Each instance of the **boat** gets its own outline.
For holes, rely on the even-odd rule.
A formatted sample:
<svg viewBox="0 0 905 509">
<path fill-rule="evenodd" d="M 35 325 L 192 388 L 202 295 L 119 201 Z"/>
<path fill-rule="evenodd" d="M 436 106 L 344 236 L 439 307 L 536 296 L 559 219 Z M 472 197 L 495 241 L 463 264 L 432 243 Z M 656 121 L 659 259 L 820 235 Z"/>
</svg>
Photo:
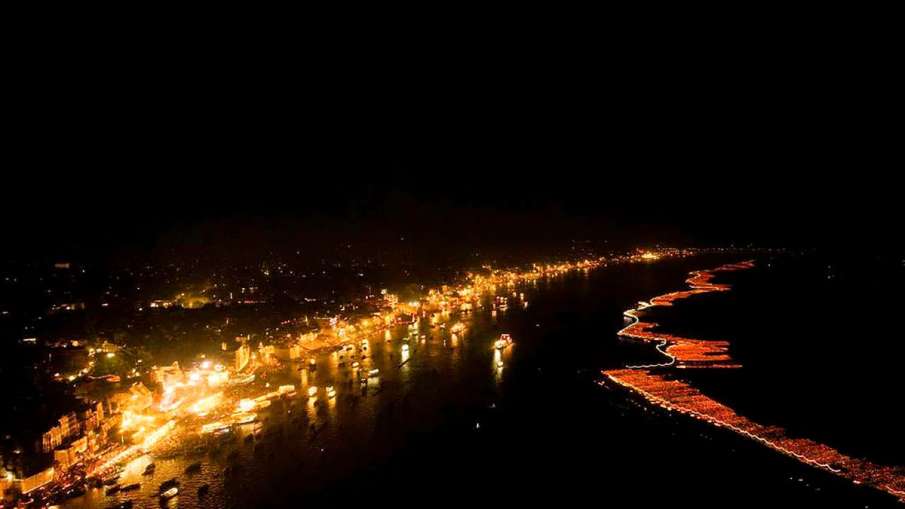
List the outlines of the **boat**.
<svg viewBox="0 0 905 509">
<path fill-rule="evenodd" d="M 73 498 L 84 495 L 86 492 L 85 488 L 80 484 L 78 484 L 65 491 L 65 496 L 68 500 L 68 498 Z"/>
<path fill-rule="evenodd" d="M 117 476 L 111 477 L 103 480 L 101 484 L 108 486 L 116 485 L 118 481 L 119 477 L 118 474 Z"/>
<path fill-rule="evenodd" d="M 185 469 L 185 473 L 196 473 L 201 471 L 202 467 L 202 466 L 201 462 L 196 462 L 191 464 Z"/>
<path fill-rule="evenodd" d="M 146 467 L 143 473 L 143 475 L 151 475 L 154 473 L 156 469 L 156 465 L 153 463 L 149 463 Z"/>
<path fill-rule="evenodd" d="M 203 484 L 197 489 L 197 493 L 199 497 L 202 497 L 208 494 L 210 488 L 208 484 Z"/>
<path fill-rule="evenodd" d="M 121 487 L 118 485 L 114 485 L 105 490 L 105 495 L 110 496 L 115 494 L 121 490 Z"/>
<path fill-rule="evenodd" d="M 72 488 L 61 491 L 59 496 L 66 500 L 80 496 L 84 494 L 84 490 L 81 490 L 81 492 L 75 488 Z"/>
<path fill-rule="evenodd" d="M 139 489 L 141 485 L 139 484 L 141 483 L 134 483 L 122 487 L 121 490 L 123 492 L 134 491 Z"/>
<path fill-rule="evenodd" d="M 159 493 L 162 493 L 171 489 L 179 486 L 179 481 L 175 478 L 173 478 L 163 482 L 159 487 Z"/>
<path fill-rule="evenodd" d="M 178 487 L 172 487 L 165 491 L 160 494 L 161 501 L 162 500 L 166 500 L 170 499 L 174 497 L 178 494 Z"/>
</svg>

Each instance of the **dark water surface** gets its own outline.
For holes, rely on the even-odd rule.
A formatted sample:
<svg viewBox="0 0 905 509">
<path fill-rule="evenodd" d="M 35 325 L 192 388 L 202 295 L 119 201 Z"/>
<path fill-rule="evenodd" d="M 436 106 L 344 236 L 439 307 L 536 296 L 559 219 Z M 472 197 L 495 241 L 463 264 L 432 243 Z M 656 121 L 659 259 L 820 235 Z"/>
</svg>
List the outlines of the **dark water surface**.
<svg viewBox="0 0 905 509">
<path fill-rule="evenodd" d="M 905 382 L 902 377 L 902 363 L 905 358 L 905 334 L 897 317 L 904 311 L 905 265 L 894 259 L 872 257 L 844 258 L 813 255 L 765 259 L 752 270 L 724 275 L 722 280 L 734 284 L 733 293 L 704 295 L 679 304 L 662 315 L 662 325 L 670 330 L 711 338 L 729 338 L 732 342 L 732 354 L 745 368 L 731 373 L 691 372 L 687 378 L 713 396 L 760 423 L 782 426 L 792 434 L 823 442 L 847 454 L 884 464 L 905 465 L 905 416 L 901 411 Z"/>
<path fill-rule="evenodd" d="M 524 286 L 527 308 L 515 305 L 493 317 L 487 307 L 462 320 L 468 329 L 454 342 L 448 329 L 421 329 L 426 338 L 409 341 L 407 362 L 403 353 L 405 327 L 396 330 L 390 343 L 374 336 L 364 364 L 381 372 L 364 390 L 353 379 L 348 359 L 324 354 L 313 373 L 290 366 L 267 382 L 296 384 L 298 397 L 276 402 L 266 411 L 262 434 L 252 440 L 245 429 L 199 452 L 181 452 L 168 458 L 154 458 L 157 468 L 153 477 L 142 477 L 143 464 L 132 465 L 122 482 L 142 481 L 142 490 L 109 498 L 96 489 L 66 507 L 106 507 L 118 500 L 132 499 L 138 507 L 157 507 L 156 488 L 165 478 L 180 477 L 181 493 L 170 505 L 182 507 L 291 507 L 324 503 L 416 505 L 435 504 L 589 503 L 618 506 L 676 503 L 718 507 L 787 502 L 860 507 L 889 501 L 701 424 L 659 414 L 620 393 L 603 390 L 595 384 L 600 369 L 657 358 L 651 347 L 620 341 L 615 334 L 623 325 L 622 312 L 640 300 L 683 287 L 687 271 L 739 259 L 704 256 L 649 264 L 621 265 Z M 491 344 L 503 332 L 511 333 L 517 343 L 498 356 Z M 321 387 L 315 406 L 304 393 L 311 384 Z M 203 463 L 200 474 L 182 473 L 195 460 Z M 322 389 L 327 385 L 335 385 L 338 397 L 329 400 Z M 196 487 L 209 483 L 210 494 L 199 498 Z M 675 326 L 693 329 L 698 322 L 687 320 Z M 733 338 L 732 330 L 719 330 L 723 337 Z"/>
</svg>

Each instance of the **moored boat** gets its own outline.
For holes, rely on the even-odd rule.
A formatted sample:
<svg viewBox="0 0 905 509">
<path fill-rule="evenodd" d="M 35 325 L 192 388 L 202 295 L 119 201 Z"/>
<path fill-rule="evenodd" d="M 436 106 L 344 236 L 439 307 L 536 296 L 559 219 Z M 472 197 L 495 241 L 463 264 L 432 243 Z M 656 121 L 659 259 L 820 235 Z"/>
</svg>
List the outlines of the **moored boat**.
<svg viewBox="0 0 905 509">
<path fill-rule="evenodd" d="M 165 481 L 159 486 L 159 493 L 163 493 L 171 489 L 179 486 L 179 482 L 176 478 L 172 478 Z"/>
<path fill-rule="evenodd" d="M 513 342 L 512 338 L 511 338 L 510 334 L 505 333 L 500 335 L 499 339 L 495 343 L 495 347 L 498 349 L 503 349 L 512 344 Z"/>
</svg>

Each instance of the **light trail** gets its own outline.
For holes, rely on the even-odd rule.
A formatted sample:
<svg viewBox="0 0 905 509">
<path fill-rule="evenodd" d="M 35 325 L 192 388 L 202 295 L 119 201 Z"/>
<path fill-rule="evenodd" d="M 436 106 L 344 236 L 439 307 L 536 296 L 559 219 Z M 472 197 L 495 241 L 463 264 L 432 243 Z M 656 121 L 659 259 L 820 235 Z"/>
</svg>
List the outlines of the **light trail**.
<svg viewBox="0 0 905 509">
<path fill-rule="evenodd" d="M 808 465 L 830 472 L 858 484 L 868 485 L 896 496 L 901 502 L 905 502 L 905 474 L 902 467 L 879 465 L 864 459 L 850 457 L 829 446 L 809 439 L 789 437 L 783 428 L 756 423 L 736 413 L 733 409 L 710 398 L 686 382 L 671 377 L 671 369 L 694 368 L 741 368 L 728 354 L 728 341 L 712 341 L 682 337 L 662 332 L 653 332 L 658 323 L 642 321 L 637 312 L 649 307 L 670 306 L 676 301 L 698 294 L 731 290 L 731 285 L 714 283 L 713 279 L 717 273 L 753 268 L 753 263 L 748 261 L 737 264 L 728 264 L 709 270 L 692 272 L 686 282 L 689 286 L 689 290 L 668 293 L 651 299 L 649 303 L 642 302 L 635 308 L 623 313 L 632 322 L 617 334 L 640 341 L 658 343 L 655 349 L 670 360 L 662 363 L 631 365 L 623 369 L 602 371 L 609 380 L 641 396 L 650 404 L 706 422 L 717 427 L 725 428 Z"/>
</svg>

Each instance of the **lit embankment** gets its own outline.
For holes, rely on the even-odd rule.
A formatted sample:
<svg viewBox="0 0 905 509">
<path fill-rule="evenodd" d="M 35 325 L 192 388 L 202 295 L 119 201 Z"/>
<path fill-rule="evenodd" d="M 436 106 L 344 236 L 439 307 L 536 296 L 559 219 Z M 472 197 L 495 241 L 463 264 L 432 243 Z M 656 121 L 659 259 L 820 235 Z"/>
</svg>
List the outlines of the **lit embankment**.
<svg viewBox="0 0 905 509">
<path fill-rule="evenodd" d="M 712 399 L 684 381 L 675 379 L 675 369 L 697 368 L 702 369 L 741 367 L 729 354 L 727 341 L 713 341 L 681 337 L 655 330 L 659 324 L 642 320 L 638 313 L 650 306 L 671 306 L 673 302 L 698 294 L 730 290 L 731 286 L 712 282 L 718 273 L 752 268 L 754 263 L 727 264 L 710 270 L 692 272 L 687 282 L 689 289 L 659 296 L 624 313 L 633 322 L 620 331 L 618 335 L 642 341 L 657 343 L 657 350 L 668 359 L 661 363 L 628 366 L 624 369 L 603 371 L 609 380 L 642 396 L 649 403 L 732 431 L 805 463 L 848 479 L 857 484 L 866 484 L 896 496 L 905 503 L 905 474 L 902 467 L 879 465 L 863 459 L 850 457 L 826 445 L 804 438 L 790 438 L 782 427 L 762 425 L 736 413 L 733 409 Z"/>
</svg>

